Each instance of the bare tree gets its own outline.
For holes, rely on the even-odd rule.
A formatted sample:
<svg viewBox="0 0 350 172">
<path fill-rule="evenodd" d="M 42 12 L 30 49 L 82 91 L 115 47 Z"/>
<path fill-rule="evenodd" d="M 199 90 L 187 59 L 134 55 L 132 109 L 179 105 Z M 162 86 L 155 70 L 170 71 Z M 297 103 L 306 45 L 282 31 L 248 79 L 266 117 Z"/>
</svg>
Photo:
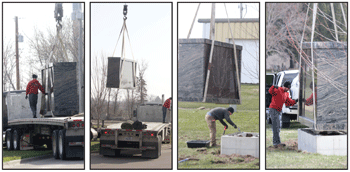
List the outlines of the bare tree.
<svg viewBox="0 0 350 172">
<path fill-rule="evenodd" d="M 297 42 L 296 41 L 301 39 L 301 35 L 303 31 L 304 24 L 305 18 L 305 10 L 303 10 L 303 3 L 267 3 L 266 12 L 266 58 L 272 55 L 276 55 L 281 58 L 287 60 L 296 58 L 297 47 L 296 46 Z"/>
<path fill-rule="evenodd" d="M 13 76 L 16 63 L 15 62 L 15 52 L 13 46 L 14 43 L 10 41 L 9 42 L 3 45 L 3 91 L 7 91 L 7 90 L 6 86 L 9 85 L 13 89 L 11 90 L 16 90 L 14 85 Z"/>
<path fill-rule="evenodd" d="M 141 104 L 145 102 L 147 98 L 147 90 L 146 86 L 147 86 L 145 79 L 145 73 L 148 67 L 148 63 L 143 60 L 139 66 L 138 64 L 138 73 L 136 87 L 136 91 L 138 95 L 139 99 L 138 97 L 137 102 Z"/>
<path fill-rule="evenodd" d="M 91 117 L 97 116 L 98 124 L 98 128 L 100 123 L 101 114 L 104 114 L 106 110 L 105 103 L 107 96 L 108 90 L 106 86 L 107 74 L 107 69 L 106 56 L 102 52 L 99 56 L 95 55 L 92 60 L 94 65 L 92 65 L 91 70 L 91 81 Z"/>
</svg>

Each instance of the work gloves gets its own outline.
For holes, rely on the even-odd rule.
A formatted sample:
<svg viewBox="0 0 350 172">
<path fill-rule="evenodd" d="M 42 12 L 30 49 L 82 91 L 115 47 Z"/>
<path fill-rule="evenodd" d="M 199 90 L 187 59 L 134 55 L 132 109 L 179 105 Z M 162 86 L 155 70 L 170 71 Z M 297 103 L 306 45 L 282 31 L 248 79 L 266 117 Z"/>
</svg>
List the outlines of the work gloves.
<svg viewBox="0 0 350 172">
<path fill-rule="evenodd" d="M 236 125 L 232 126 L 236 129 L 237 129 L 237 126 Z"/>
<path fill-rule="evenodd" d="M 48 93 L 45 93 L 45 95 L 48 95 Z"/>
<path fill-rule="evenodd" d="M 296 99 L 295 102 L 298 103 L 298 99 Z"/>
<path fill-rule="evenodd" d="M 228 129 L 228 125 L 223 126 L 226 128 L 224 128 L 225 130 Z"/>
<path fill-rule="evenodd" d="M 274 88 L 278 89 L 279 87 L 276 85 L 274 85 Z"/>
<path fill-rule="evenodd" d="M 28 99 L 28 96 L 26 94 L 25 99 Z"/>
</svg>

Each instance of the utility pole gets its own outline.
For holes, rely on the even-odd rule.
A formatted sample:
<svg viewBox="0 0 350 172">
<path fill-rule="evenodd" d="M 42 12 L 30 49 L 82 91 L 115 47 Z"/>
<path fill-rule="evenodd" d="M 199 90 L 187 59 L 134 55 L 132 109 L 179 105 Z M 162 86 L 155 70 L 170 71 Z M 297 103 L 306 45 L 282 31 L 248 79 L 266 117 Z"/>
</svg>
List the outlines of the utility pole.
<svg viewBox="0 0 350 172">
<path fill-rule="evenodd" d="M 243 7 L 241 2 L 240 4 L 240 8 L 239 6 L 240 10 L 240 17 L 242 20 L 242 15 Z"/>
<path fill-rule="evenodd" d="M 83 65 L 82 67 L 83 59 L 83 54 L 82 49 L 83 51 L 82 44 L 82 26 L 83 14 L 81 11 L 81 3 L 73 3 L 73 8 L 72 19 L 74 22 L 73 27 L 76 27 L 75 23 L 78 23 L 79 34 L 77 44 L 78 42 L 78 86 L 79 104 L 79 113 L 85 112 L 84 111 L 84 94 L 83 88 L 84 90 L 83 77 Z M 76 33 L 73 30 L 74 34 Z"/>
<path fill-rule="evenodd" d="M 15 16 L 15 38 L 16 42 L 15 40 L 16 44 L 16 84 L 17 90 L 20 90 L 20 82 L 19 67 L 19 58 L 18 43 L 18 18 L 19 17 Z"/>
</svg>

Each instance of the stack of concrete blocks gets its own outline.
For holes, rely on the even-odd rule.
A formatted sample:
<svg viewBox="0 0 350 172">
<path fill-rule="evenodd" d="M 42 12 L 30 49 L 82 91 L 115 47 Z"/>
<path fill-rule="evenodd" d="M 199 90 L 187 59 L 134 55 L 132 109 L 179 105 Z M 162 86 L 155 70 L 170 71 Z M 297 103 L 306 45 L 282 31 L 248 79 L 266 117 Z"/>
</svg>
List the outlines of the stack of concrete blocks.
<svg viewBox="0 0 350 172">
<path fill-rule="evenodd" d="M 327 155 L 346 155 L 347 151 L 347 135 L 343 133 L 347 133 L 347 103 L 348 105 L 347 96 L 347 57 L 347 44 L 340 42 L 314 42 L 313 45 L 314 62 L 317 69 L 315 79 L 317 86 L 316 111 L 316 124 L 315 122 L 316 129 L 307 130 L 303 129 L 298 129 L 298 149 Z M 311 43 L 303 43 L 303 49 L 307 55 L 311 57 Z M 337 135 L 327 133 L 338 133 Z M 318 134 L 320 133 L 326 133 L 325 135 Z"/>
<path fill-rule="evenodd" d="M 137 111 L 137 120 L 141 121 L 142 122 L 163 122 L 163 117 L 162 104 L 152 103 L 148 103 L 150 104 L 142 104 L 138 106 Z M 169 112 L 168 111 L 165 120 L 166 123 L 170 122 L 170 118 L 171 116 Z"/>
<path fill-rule="evenodd" d="M 259 134 L 257 133 L 248 133 L 244 132 L 242 133 L 238 133 L 227 135 L 222 136 L 221 139 L 221 154 L 230 155 L 234 154 L 243 155 L 250 155 L 259 158 Z"/>
<path fill-rule="evenodd" d="M 207 39 L 179 39 L 178 62 L 178 99 L 181 101 L 201 101 L 203 100 L 209 60 L 212 40 Z M 236 81 L 236 75 L 235 60 L 233 54 L 233 44 L 226 43 L 215 41 L 214 44 L 214 50 L 212 59 L 212 63 L 210 67 L 210 74 L 207 95 L 206 102 L 221 103 L 237 104 L 241 101 L 238 95 L 238 85 Z M 237 52 L 239 77 L 241 76 L 241 58 L 242 46 L 236 45 Z"/>
<path fill-rule="evenodd" d="M 347 139 L 346 135 L 326 135 L 316 134 L 311 130 L 313 129 L 298 129 L 298 149 L 301 150 L 314 153 L 318 153 L 324 155 L 337 155 L 346 156 L 347 154 Z"/>
</svg>

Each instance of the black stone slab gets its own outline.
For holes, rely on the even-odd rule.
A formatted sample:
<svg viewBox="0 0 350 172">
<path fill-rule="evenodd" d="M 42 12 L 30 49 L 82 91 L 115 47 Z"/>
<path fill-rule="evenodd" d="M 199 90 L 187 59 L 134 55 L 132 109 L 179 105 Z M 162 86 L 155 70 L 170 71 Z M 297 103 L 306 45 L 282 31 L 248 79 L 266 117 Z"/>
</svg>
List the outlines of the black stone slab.
<svg viewBox="0 0 350 172">
<path fill-rule="evenodd" d="M 314 54 L 314 59 L 317 70 L 315 78 L 317 84 L 316 123 L 316 130 L 323 131 L 347 131 L 347 103 L 348 105 L 347 96 L 347 80 L 348 76 L 347 71 L 347 44 L 334 42 L 313 42 Z M 306 51 L 308 55 L 311 55 L 311 43 L 304 43 L 303 46 L 304 51 Z M 322 76 L 326 75 L 329 79 Z M 328 79 L 333 80 L 331 83 Z M 338 86 L 336 88 L 334 84 Z"/>
<path fill-rule="evenodd" d="M 119 57 L 108 57 L 108 61 L 107 82 L 106 86 L 109 88 L 119 88 L 120 80 L 120 74 L 121 58 Z"/>
<path fill-rule="evenodd" d="M 54 63 L 53 66 L 53 71 L 54 79 L 53 77 L 54 89 L 54 107 L 53 112 L 55 116 L 69 116 L 77 114 L 79 110 L 79 101 L 78 92 L 77 73 L 76 62 L 60 62 L 58 63 Z"/>
<path fill-rule="evenodd" d="M 181 101 L 202 101 L 204 95 L 205 85 L 212 41 L 208 39 L 179 39 L 178 62 L 178 99 Z M 235 61 L 233 55 L 233 44 L 215 41 L 210 75 L 206 102 L 221 103 L 227 103 L 236 104 L 240 102 L 236 80 L 236 76 Z M 239 75 L 241 78 L 241 58 L 242 46 L 236 45 L 238 59 Z"/>
</svg>

